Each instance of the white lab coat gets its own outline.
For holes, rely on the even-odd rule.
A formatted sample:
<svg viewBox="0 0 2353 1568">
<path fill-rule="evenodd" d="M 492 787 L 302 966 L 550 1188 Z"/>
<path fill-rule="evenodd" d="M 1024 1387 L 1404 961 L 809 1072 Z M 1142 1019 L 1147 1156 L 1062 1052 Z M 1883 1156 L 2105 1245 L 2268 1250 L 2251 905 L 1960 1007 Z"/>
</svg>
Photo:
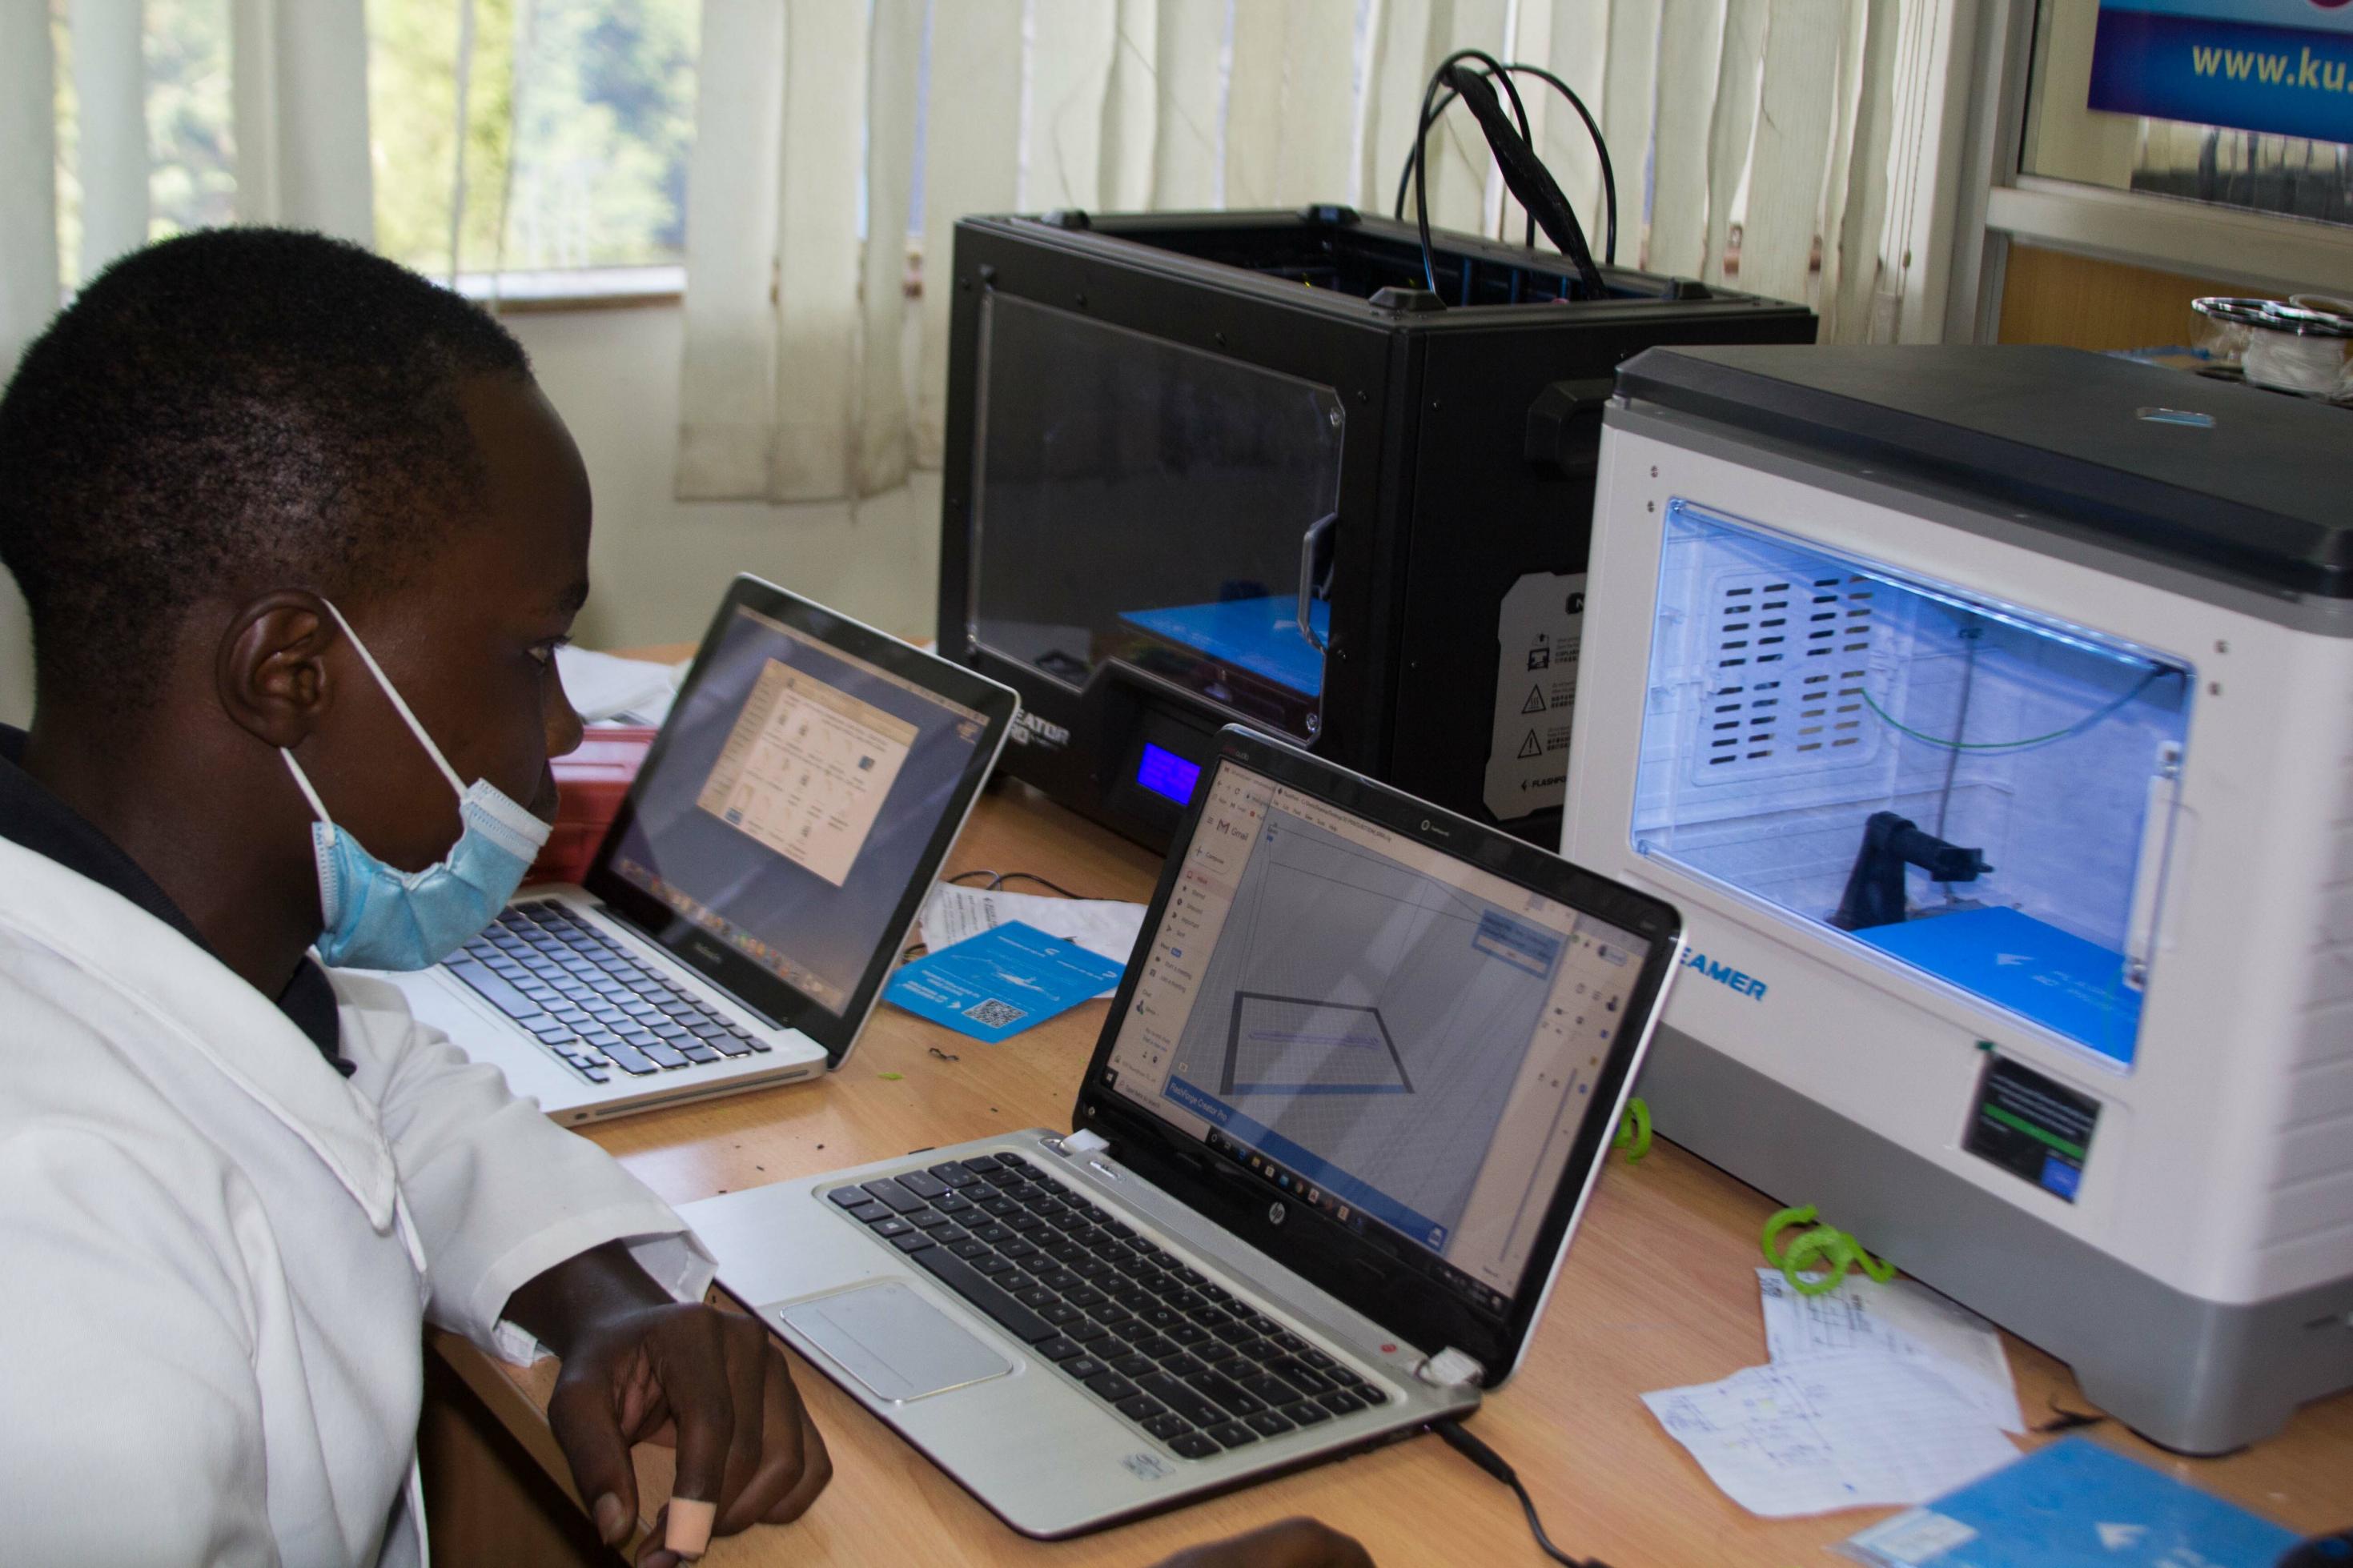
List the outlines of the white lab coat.
<svg viewBox="0 0 2353 1568">
<path fill-rule="evenodd" d="M 57 1564 L 417 1564 L 425 1535 L 414 1466 L 427 1318 L 518 1362 L 537 1347 L 500 1315 L 513 1289 L 564 1258 L 618 1237 L 681 1298 L 699 1298 L 712 1269 L 674 1214 L 600 1151 L 510 1096 L 495 1068 L 470 1065 L 379 980 L 335 973 L 343 1052 L 357 1067 L 346 1081 L 275 1005 L 186 939 L 121 897 L 34 852 L 0 839 L 0 1559 Z"/>
</svg>

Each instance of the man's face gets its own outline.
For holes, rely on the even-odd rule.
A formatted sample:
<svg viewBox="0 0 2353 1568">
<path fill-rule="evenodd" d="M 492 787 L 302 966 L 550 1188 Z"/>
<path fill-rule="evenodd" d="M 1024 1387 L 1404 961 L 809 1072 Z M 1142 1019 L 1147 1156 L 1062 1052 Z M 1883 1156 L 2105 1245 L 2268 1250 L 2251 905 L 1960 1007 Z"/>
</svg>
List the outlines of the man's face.
<svg viewBox="0 0 2353 1568">
<path fill-rule="evenodd" d="M 554 815 L 557 788 L 548 762 L 578 745 L 583 730 L 559 683 L 554 658 L 586 595 L 592 500 L 581 458 L 560 418 L 533 384 L 487 376 L 467 384 L 460 400 L 489 475 L 478 516 L 453 527 L 420 574 L 399 589 L 344 613 L 462 781 L 483 779 L 545 819 Z M 349 647 L 334 652 L 339 712 L 321 757 L 330 775 L 318 781 L 331 812 L 373 855 L 403 870 L 417 870 L 445 856 L 459 833 L 457 797 Z"/>
</svg>

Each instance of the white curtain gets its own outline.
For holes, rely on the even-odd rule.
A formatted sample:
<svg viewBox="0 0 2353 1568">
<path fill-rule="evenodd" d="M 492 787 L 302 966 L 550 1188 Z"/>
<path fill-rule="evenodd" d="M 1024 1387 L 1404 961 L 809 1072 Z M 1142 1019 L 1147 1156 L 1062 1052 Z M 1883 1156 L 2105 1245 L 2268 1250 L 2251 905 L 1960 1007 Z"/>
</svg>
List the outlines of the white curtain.
<svg viewBox="0 0 2353 1568">
<path fill-rule="evenodd" d="M 373 190 L 368 139 L 364 0 L 229 0 L 237 215 L 241 222 L 287 224 L 371 244 L 374 237 Z M 84 280 L 150 238 L 150 157 L 142 0 L 70 0 L 65 9 L 76 110 L 72 178 L 79 197 L 80 238 L 70 271 Z M 58 251 L 56 118 L 58 85 L 47 0 L 0 0 L 0 375 L 58 306 L 63 278 Z"/>
<path fill-rule="evenodd" d="M 0 378 L 8 374 L 22 350 L 58 307 L 60 285 L 55 174 L 55 68 L 47 5 L 38 0 L 0 0 Z"/>
<path fill-rule="evenodd" d="M 230 0 L 237 218 L 245 222 L 290 224 L 371 244 L 374 229 L 367 121 L 364 0 Z M 12 374 L 19 355 L 58 308 L 64 278 L 58 220 L 57 70 L 48 0 L 0 0 L 0 383 Z M 84 279 L 150 238 L 150 163 L 142 0 L 71 0 L 66 10 L 76 109 L 72 177 L 80 197 L 81 238 L 70 271 Z M 28 629 L 14 583 L 0 579 L 0 722 L 22 722 L 30 715 L 31 684 Z"/>
<path fill-rule="evenodd" d="M 1887 174 L 1900 25 L 1923 0 L 704 0 L 702 89 L 690 183 L 687 303 L 678 489 L 682 498 L 791 500 L 872 494 L 941 457 L 953 222 L 971 212 L 1280 207 L 1331 200 L 1387 213 L 1430 71 L 1448 52 L 1469 46 L 1547 67 L 1574 86 L 1606 128 L 1621 209 L 1619 261 L 1816 305 L 1827 341 L 1864 339 L 1886 266 Z M 1451 228 L 1518 229 L 1469 115 L 1451 113 L 1432 138 L 1432 221 Z M 1540 149 L 1600 244 L 1599 168 L 1576 113 L 1539 83 L 1521 78 Z M 913 238 L 923 253 L 926 285 L 912 313 L 902 284 Z M 919 123 L 923 194 L 913 237 L 908 214 Z"/>
<path fill-rule="evenodd" d="M 58 238 L 56 222 L 53 58 L 47 5 L 36 0 L 0 0 L 0 382 L 12 373 L 19 354 L 57 307 L 59 290 Z M 32 689 L 29 624 L 13 581 L 0 574 L 0 723 L 26 724 L 31 715 Z"/>
<path fill-rule="evenodd" d="M 234 136 L 237 149 L 237 213 L 240 221 L 311 228 L 367 247 L 374 244 L 375 226 L 367 110 L 365 0 L 231 0 Z"/>
</svg>

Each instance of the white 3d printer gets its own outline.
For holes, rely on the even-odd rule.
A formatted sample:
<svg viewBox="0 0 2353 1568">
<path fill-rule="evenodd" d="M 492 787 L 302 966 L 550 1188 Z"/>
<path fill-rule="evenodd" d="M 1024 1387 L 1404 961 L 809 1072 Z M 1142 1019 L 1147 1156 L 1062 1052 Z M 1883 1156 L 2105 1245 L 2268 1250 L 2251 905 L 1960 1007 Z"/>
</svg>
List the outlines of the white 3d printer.
<svg viewBox="0 0 2353 1568">
<path fill-rule="evenodd" d="M 1563 853 L 1665 896 L 1685 910 L 1690 952 L 1641 1084 L 1662 1133 L 1787 1203 L 1807 1203 L 1908 1271 L 2071 1363 L 2087 1395 L 2154 1441 L 2193 1454 L 2224 1451 L 2277 1431 L 2297 1403 L 2353 1384 L 2353 412 L 2063 349 L 1756 347 L 1648 352 L 1624 365 L 1603 437 Z"/>
</svg>

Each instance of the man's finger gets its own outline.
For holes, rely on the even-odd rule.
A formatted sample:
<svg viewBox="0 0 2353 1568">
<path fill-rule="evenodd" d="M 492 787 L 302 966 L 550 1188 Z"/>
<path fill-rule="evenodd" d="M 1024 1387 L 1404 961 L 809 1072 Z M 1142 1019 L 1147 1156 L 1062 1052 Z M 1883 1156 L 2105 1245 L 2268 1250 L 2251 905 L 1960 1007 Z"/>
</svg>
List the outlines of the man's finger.
<svg viewBox="0 0 2353 1568">
<path fill-rule="evenodd" d="M 756 1506 L 747 1515 L 743 1506 L 755 1479 L 769 1470 L 767 1448 L 779 1444 L 779 1435 L 765 1417 L 769 1344 L 767 1334 L 757 1320 L 735 1313 L 719 1314 L 727 1356 L 727 1372 L 734 1421 L 715 1523 L 717 1533 L 732 1533 L 759 1516 Z M 787 1458 L 797 1469 L 797 1430 L 787 1430 L 781 1440 Z"/>
<path fill-rule="evenodd" d="M 799 1400 L 783 1355 L 772 1345 L 764 1345 L 765 1387 L 761 1409 L 764 1448 L 758 1474 L 720 1523 L 721 1533 L 731 1533 L 758 1522 L 786 1523 L 800 1516 L 831 1477 L 830 1458 Z"/>
<path fill-rule="evenodd" d="M 803 1460 L 799 1482 L 765 1516 L 765 1522 L 780 1524 L 791 1522 L 803 1515 L 832 1479 L 833 1472 L 828 1450 L 812 1418 L 803 1405 L 798 1411 Z"/>
<path fill-rule="evenodd" d="M 577 1491 L 600 1537 L 607 1545 L 617 1547 L 626 1542 L 637 1518 L 638 1496 L 628 1442 L 621 1430 L 610 1391 L 587 1375 L 561 1378 L 547 1408 L 551 1429 L 570 1465 Z"/>
<path fill-rule="evenodd" d="M 662 1336 L 655 1363 L 677 1430 L 677 1464 L 671 1497 L 716 1504 L 722 1501 L 728 1458 L 736 1424 L 723 1336 L 714 1314 L 697 1312 L 679 1318 L 671 1333 Z"/>
</svg>

